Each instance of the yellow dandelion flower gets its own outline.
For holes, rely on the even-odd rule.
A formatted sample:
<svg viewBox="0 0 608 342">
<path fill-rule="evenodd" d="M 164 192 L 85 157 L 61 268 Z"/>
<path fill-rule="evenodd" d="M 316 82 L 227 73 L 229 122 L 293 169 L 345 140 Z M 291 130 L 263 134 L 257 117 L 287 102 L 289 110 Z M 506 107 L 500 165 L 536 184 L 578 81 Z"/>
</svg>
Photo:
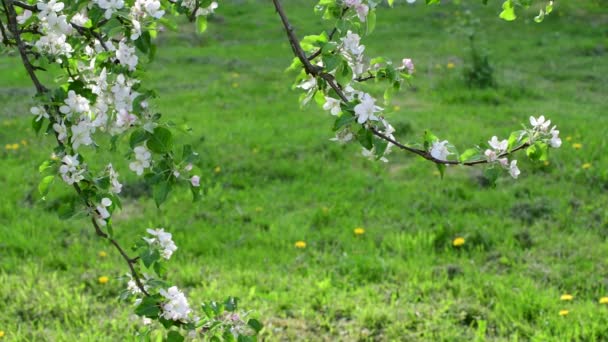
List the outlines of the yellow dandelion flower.
<svg viewBox="0 0 608 342">
<path fill-rule="evenodd" d="M 453 246 L 456 247 L 460 247 L 464 245 L 465 241 L 466 240 L 462 237 L 458 237 L 453 240 Z"/>
<path fill-rule="evenodd" d="M 295 247 L 299 249 L 307 248 L 306 247 L 306 242 L 304 241 L 296 241 L 295 243 Z"/>
<path fill-rule="evenodd" d="M 395 111 L 399 111 L 400 110 L 400 106 L 397 106 L 397 105 L 393 107 L 394 112 Z"/>
<path fill-rule="evenodd" d="M 107 276 L 102 276 L 98 278 L 98 282 L 101 284 L 105 284 L 108 283 L 109 279 Z"/>
<path fill-rule="evenodd" d="M 322 206 L 322 210 L 323 214 L 327 215 L 329 212 L 329 208 L 324 206 L 323 208 Z"/>
<path fill-rule="evenodd" d="M 233 89 L 234 88 L 238 88 L 239 86 L 239 84 L 235 82 L 233 83 L 232 84 Z"/>
<path fill-rule="evenodd" d="M 559 313 L 560 316 L 567 316 L 569 314 L 569 310 L 567 310 L 563 309 L 565 310 L 560 310 Z"/>
<path fill-rule="evenodd" d="M 591 168 L 592 164 L 591 166 L 591 163 L 585 163 L 582 165 L 582 169 L 587 169 Z"/>
<path fill-rule="evenodd" d="M 545 166 L 549 166 L 550 164 L 551 163 L 547 160 L 545 160 L 543 164 Z"/>
<path fill-rule="evenodd" d="M 363 235 L 365 233 L 365 229 L 360 227 L 358 227 L 354 229 L 354 234 L 360 236 L 358 235 Z"/>
<path fill-rule="evenodd" d="M 562 296 L 561 294 L 560 300 L 565 301 L 569 301 L 573 300 L 574 297 L 572 295 L 568 294 L 563 294 Z"/>
<path fill-rule="evenodd" d="M 219 173 L 221 172 L 221 168 L 220 166 L 216 166 L 214 170 L 215 173 Z"/>
<path fill-rule="evenodd" d="M 15 150 L 19 149 L 20 145 L 18 143 L 14 143 L 13 145 L 12 143 L 12 149 Z"/>
<path fill-rule="evenodd" d="M 0 331 L 0 338 L 4 337 L 5 336 L 5 332 L 1 330 Z"/>
<path fill-rule="evenodd" d="M 447 68 L 449 69 L 453 69 L 455 66 L 456 65 L 452 62 L 450 62 L 447 64 Z"/>
<path fill-rule="evenodd" d="M 578 149 L 577 150 L 582 148 L 584 146 L 580 143 L 575 143 L 571 145 L 574 149 Z"/>
<path fill-rule="evenodd" d="M 5 147 L 6 150 L 11 150 L 12 149 L 12 145 L 10 144 L 6 144 Z"/>
<path fill-rule="evenodd" d="M 24 146 L 25 146 L 29 143 L 24 139 L 23 139 L 19 142 Z"/>
<path fill-rule="evenodd" d="M 98 254 L 99 257 L 103 258 L 107 257 L 107 253 L 104 251 L 100 251 Z"/>
<path fill-rule="evenodd" d="M 572 137 L 571 136 L 567 136 L 566 138 L 566 142 L 567 140 L 568 142 L 572 140 Z"/>
<path fill-rule="evenodd" d="M 262 212 L 263 210 L 263 208 L 261 207 L 256 207 L 255 210 L 257 212 Z"/>
<path fill-rule="evenodd" d="M 599 303 L 602 304 L 608 304 L 608 297 L 602 297 L 601 299 L 600 297 Z"/>
</svg>

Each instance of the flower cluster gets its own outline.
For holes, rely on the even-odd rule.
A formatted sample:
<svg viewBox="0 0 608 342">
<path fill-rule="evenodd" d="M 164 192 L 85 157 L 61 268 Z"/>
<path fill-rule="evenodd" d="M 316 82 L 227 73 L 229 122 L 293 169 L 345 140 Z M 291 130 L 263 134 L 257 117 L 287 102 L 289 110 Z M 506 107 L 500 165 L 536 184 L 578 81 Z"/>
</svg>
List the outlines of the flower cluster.
<svg viewBox="0 0 608 342">
<path fill-rule="evenodd" d="M 148 238 L 144 237 L 144 239 L 151 247 L 158 248 L 162 257 L 168 260 L 177 249 L 177 247 L 172 239 L 172 234 L 165 232 L 163 228 L 158 228 L 156 229 L 147 229 L 148 233 L 154 237 L 152 238 Z"/>
<path fill-rule="evenodd" d="M 158 292 L 167 300 L 162 304 L 162 317 L 166 319 L 171 320 L 177 321 L 186 322 L 190 320 L 190 315 L 192 311 L 186 298 L 182 291 L 179 290 L 175 285 L 167 289 L 162 289 Z"/>
</svg>

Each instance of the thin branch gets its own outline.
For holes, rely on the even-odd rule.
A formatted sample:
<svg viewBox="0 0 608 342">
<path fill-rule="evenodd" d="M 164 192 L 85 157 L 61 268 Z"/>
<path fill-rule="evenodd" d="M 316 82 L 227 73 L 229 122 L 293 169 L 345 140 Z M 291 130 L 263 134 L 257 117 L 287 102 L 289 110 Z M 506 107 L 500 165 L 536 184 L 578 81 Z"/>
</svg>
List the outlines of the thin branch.
<svg viewBox="0 0 608 342">
<path fill-rule="evenodd" d="M 16 19 L 17 15 L 14 6 L 18 4 L 12 0 L 4 0 L 2 3 L 7 13 L 8 27 L 16 42 L 23 63 L 30 77 L 36 88 L 38 94 L 44 94 L 48 90 L 42 85 L 35 72 L 35 69 L 32 65 L 27 55 L 26 46 L 22 40 L 19 31 Z M 134 265 L 138 260 L 138 258 L 130 258 L 118 242 L 103 231 L 97 222 L 93 216 L 91 220 L 97 235 L 110 241 L 111 244 L 114 245 L 126 262 L 139 289 L 148 297 L 149 293 L 145 289 L 137 272 Z M 85 203 L 90 210 L 95 210 L 95 207 L 83 194 L 78 183 L 74 183 L 73 186 L 75 190 Z M 58 145 L 64 145 L 61 141 L 57 139 Z M 56 133 L 56 138 L 58 138 Z"/>
<path fill-rule="evenodd" d="M 287 34 L 288 39 L 292 47 L 294 54 L 302 64 L 306 73 L 315 77 L 319 77 L 325 80 L 330 87 L 334 90 L 343 103 L 349 102 L 342 89 L 341 85 L 337 83 L 334 76 L 326 72 L 320 67 L 313 66 L 306 56 L 282 7 L 280 0 L 273 0 L 275 8 L 280 17 Z M 388 136 L 382 133 L 372 126 L 368 127 L 374 135 L 394 145 L 403 150 L 417 155 L 436 164 L 451 165 L 459 165 L 470 166 L 489 163 L 489 160 L 479 160 L 468 162 L 442 160 L 434 158 L 428 151 L 407 146 Z M 507 156 L 512 153 L 523 149 L 531 145 L 529 143 L 525 143 L 510 151 L 505 152 L 497 157 L 500 158 Z M 361 78 L 360 82 L 372 78 L 372 77 Z"/>
<path fill-rule="evenodd" d="M 18 1 L 12 1 L 13 5 L 24 9 L 29 10 L 33 12 L 37 12 L 39 11 L 37 7 L 35 5 L 31 5 Z"/>
<path fill-rule="evenodd" d="M 308 58 L 309 62 L 310 61 L 317 57 L 321 54 L 322 50 L 322 48 L 320 48 L 310 56 Z M 328 37 L 328 41 L 332 41 L 333 40 L 333 36 L 337 33 L 337 24 L 332 30 L 329 35 Z M 348 7 L 344 7 L 339 18 L 338 17 L 338 21 L 342 19 L 347 12 L 349 8 Z"/>
</svg>

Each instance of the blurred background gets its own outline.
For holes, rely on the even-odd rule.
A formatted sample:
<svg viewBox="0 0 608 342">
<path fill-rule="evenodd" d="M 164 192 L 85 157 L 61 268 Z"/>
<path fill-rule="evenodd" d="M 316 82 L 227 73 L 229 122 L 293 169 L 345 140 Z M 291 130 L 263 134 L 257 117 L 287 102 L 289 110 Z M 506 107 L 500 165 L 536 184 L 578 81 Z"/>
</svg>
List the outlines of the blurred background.
<svg viewBox="0 0 608 342">
<path fill-rule="evenodd" d="M 397 0 L 394 8 L 379 8 L 376 32 L 363 42 L 368 56 L 385 56 L 396 61 L 411 57 L 417 67 L 412 86 L 395 95 L 387 115 L 402 142 L 420 142 L 426 128 L 464 150 L 496 135 L 505 138 L 533 116 L 544 115 L 557 124 L 564 142 L 561 149 L 551 151 L 550 162 L 532 163 L 519 156 L 522 174 L 517 181 L 505 175 L 492 189 L 478 168 L 450 167 L 442 180 L 431 163 L 395 150 L 387 164 L 362 158 L 359 146 L 331 143 L 333 118 L 315 105 L 300 109 L 297 92 L 290 89 L 293 76 L 284 72 L 293 57 L 280 22 L 270 1 L 223 1 L 202 37 L 186 22 L 179 32 L 163 32 L 158 36 L 159 51 L 143 79 L 147 87 L 157 89 L 159 96 L 151 105 L 184 130 L 179 142 L 192 144 L 202 157 L 198 165 L 206 193 L 201 202 L 193 203 L 187 189 L 175 192 L 158 213 L 148 187 L 128 169 L 126 160 L 115 160 L 108 151 L 98 151 L 98 167 L 112 161 L 123 182 L 123 208 L 114 219 L 116 238 L 128 247 L 149 227 L 163 227 L 172 233 L 179 248 L 169 265 L 168 279 L 186 291 L 193 306 L 204 300 L 238 296 L 241 307 L 264 322 L 264 340 L 353 341 L 590 340 L 608 340 L 608 307 L 598 301 L 608 294 L 608 176 L 606 154 L 608 125 L 608 4 L 604 1 L 556 1 L 554 12 L 538 25 L 533 19 L 539 9 L 521 10 L 515 23 L 499 20 L 501 1 L 451 1 L 434 7 Z M 125 286 L 126 266 L 112 247 L 96 237 L 84 213 L 66 220 L 56 212 L 75 195 L 58 181 L 44 200 L 38 193 L 38 165 L 49 157 L 54 140 L 44 135 L 36 136 L 31 129 L 32 85 L 15 55 L 0 55 L 0 180 L 4 195 L 0 210 L 0 328 L 8 341 L 120 341 L 142 329 L 140 321 L 131 316 L 132 308 L 116 299 Z M 314 1 L 290 0 L 283 3 L 299 37 L 332 28 L 313 13 Z M 127 153 L 128 142 L 119 143 L 119 153 Z M 573 300 L 561 300 L 562 294 L 572 294 Z"/>
</svg>

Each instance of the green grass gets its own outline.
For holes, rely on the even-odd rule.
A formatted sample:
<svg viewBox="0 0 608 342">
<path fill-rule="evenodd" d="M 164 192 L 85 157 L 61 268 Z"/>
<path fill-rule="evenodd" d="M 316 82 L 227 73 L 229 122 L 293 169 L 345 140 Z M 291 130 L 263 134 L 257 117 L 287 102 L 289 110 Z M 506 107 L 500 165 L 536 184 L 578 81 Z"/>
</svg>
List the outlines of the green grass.
<svg viewBox="0 0 608 342">
<path fill-rule="evenodd" d="M 208 191 L 203 201 L 191 205 L 186 191 L 175 193 L 158 213 L 144 186 L 128 169 L 124 161 L 112 159 L 126 185 L 123 211 L 114 219 L 117 239 L 129 246 L 149 227 L 163 227 L 172 232 L 179 248 L 170 264 L 169 280 L 186 290 L 192 304 L 233 295 L 265 323 L 265 340 L 381 340 L 427 341 L 608 340 L 608 307 L 598 304 L 598 299 L 608 294 L 608 216 L 607 105 L 608 83 L 608 17 L 600 2 L 580 1 L 580 8 L 560 7 L 540 25 L 533 23 L 531 11 L 512 24 L 496 18 L 499 5 L 471 7 L 483 20 L 482 46 L 489 52 L 499 84 L 498 89 L 474 90 L 464 87 L 461 73 L 468 56 L 464 37 L 447 32 L 462 9 L 455 5 L 405 6 L 380 10 L 374 40 L 365 41 L 369 56 L 381 54 L 396 60 L 410 56 L 416 63 L 415 87 L 397 95 L 391 117 L 403 141 L 417 142 L 425 128 L 462 147 L 483 141 L 494 135 L 505 136 L 533 115 L 544 114 L 559 125 L 565 145 L 552 153 L 549 165 L 521 161 L 522 175 L 518 181 L 503 177 L 495 190 L 484 186 L 479 169 L 451 167 L 442 181 L 430 163 L 396 151 L 388 164 L 371 162 L 361 157 L 357 145 L 340 146 L 330 142 L 332 119 L 317 107 L 298 108 L 298 93 L 290 89 L 291 77 L 282 72 L 293 58 L 278 19 L 267 1 L 233 1 L 225 3 L 206 35 L 198 38 L 188 26 L 179 33 L 161 34 L 159 55 L 145 80 L 162 95 L 153 104 L 176 124 L 188 123 L 194 129 L 180 141 L 193 144 L 202 156 L 199 167 Z M 0 57 L 0 179 L 4 194 L 0 207 L 0 327 L 8 341 L 125 341 L 139 329 L 130 307 L 115 298 L 125 286 L 119 278 L 128 271 L 116 251 L 96 237 L 85 216 L 62 222 L 54 210 L 73 193 L 57 181 L 45 201 L 37 193 L 37 167 L 49 154 L 52 138 L 33 134 L 28 110 L 33 89 L 16 57 Z M 299 35 L 318 33 L 320 25 L 306 1 L 284 1 Z M 452 248 L 452 240 L 460 235 L 467 240 L 462 249 Z M 575 295 L 572 302 L 559 301 L 563 292 Z M 365 235 L 355 238 L 353 228 L 365 227 Z M 4 149 L 5 144 L 20 143 L 18 151 Z M 293 247 L 297 240 L 307 241 L 305 250 Z M 106 285 L 97 283 L 100 276 L 111 277 Z M 99 165 L 110 156 L 101 150 Z M 564 308 L 571 312 L 563 318 L 557 313 Z"/>
</svg>

